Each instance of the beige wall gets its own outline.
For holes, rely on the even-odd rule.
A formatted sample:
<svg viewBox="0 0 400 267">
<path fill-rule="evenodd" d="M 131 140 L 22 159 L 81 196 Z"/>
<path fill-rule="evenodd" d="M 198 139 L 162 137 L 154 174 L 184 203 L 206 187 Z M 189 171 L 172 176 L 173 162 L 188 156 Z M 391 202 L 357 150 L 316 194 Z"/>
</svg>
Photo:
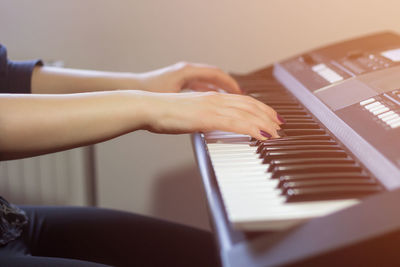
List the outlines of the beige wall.
<svg viewBox="0 0 400 267">
<path fill-rule="evenodd" d="M 0 41 L 8 46 L 10 56 L 15 59 L 25 59 L 34 57 L 63 60 L 68 67 L 131 71 L 144 71 L 183 60 L 205 62 L 217 65 L 228 71 L 246 72 L 302 51 L 345 38 L 375 31 L 400 28 L 400 2 L 396 0 L 385 1 L 347 0 L 326 1 L 322 0 L 288 0 L 220 1 L 204 0 L 200 1 L 166 0 L 135 1 L 77 0 L 60 1 L 48 0 L 0 0 Z M 202 193 L 193 159 L 188 136 L 160 136 L 139 132 L 97 146 L 98 188 L 100 205 L 150 214 L 201 227 L 208 227 Z"/>
</svg>

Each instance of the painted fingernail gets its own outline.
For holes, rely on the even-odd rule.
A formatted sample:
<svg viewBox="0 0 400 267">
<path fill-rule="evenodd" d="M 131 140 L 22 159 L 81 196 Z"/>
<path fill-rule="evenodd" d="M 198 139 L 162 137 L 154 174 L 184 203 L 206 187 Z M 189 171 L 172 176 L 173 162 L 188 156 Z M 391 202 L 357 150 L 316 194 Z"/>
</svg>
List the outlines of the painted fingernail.
<svg viewBox="0 0 400 267">
<path fill-rule="evenodd" d="M 268 133 L 262 130 L 260 130 L 260 134 L 265 137 L 267 138 L 271 138 L 273 136 Z"/>
<path fill-rule="evenodd" d="M 282 123 L 283 123 L 287 122 L 278 114 L 277 115 L 278 120 Z"/>
</svg>

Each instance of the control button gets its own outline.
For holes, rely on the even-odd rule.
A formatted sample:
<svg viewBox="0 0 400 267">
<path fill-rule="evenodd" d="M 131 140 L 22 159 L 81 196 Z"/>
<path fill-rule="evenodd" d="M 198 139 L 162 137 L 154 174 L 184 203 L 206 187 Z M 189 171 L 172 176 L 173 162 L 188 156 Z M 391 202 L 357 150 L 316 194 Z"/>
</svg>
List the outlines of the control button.
<svg viewBox="0 0 400 267">
<path fill-rule="evenodd" d="M 369 110 L 373 108 L 381 105 L 381 103 L 379 102 L 376 102 L 369 104 L 364 107 Z"/>
<path fill-rule="evenodd" d="M 370 98 L 366 100 L 360 102 L 360 105 L 363 106 L 369 104 L 376 101 L 375 100 L 374 98 Z"/>
<path fill-rule="evenodd" d="M 394 112 L 393 111 L 390 111 L 383 113 L 378 116 L 378 118 L 382 118 L 381 119 L 390 115 L 394 114 Z"/>
<path fill-rule="evenodd" d="M 312 68 L 313 71 L 317 73 L 326 80 L 331 83 L 334 83 L 343 80 L 343 77 L 327 66 L 325 64 L 321 63 L 321 64 L 314 65 Z"/>
<path fill-rule="evenodd" d="M 395 123 L 390 124 L 390 126 L 392 129 L 400 127 L 400 121 Z"/>
<path fill-rule="evenodd" d="M 390 125 L 391 124 L 395 123 L 400 122 L 400 117 L 398 116 L 394 118 L 387 121 L 385 122 Z"/>
<path fill-rule="evenodd" d="M 383 108 L 376 110 L 372 112 L 375 116 L 376 115 L 380 114 L 389 110 L 389 108 L 385 107 L 383 107 Z"/>
<path fill-rule="evenodd" d="M 395 118 L 397 118 L 400 116 L 397 114 L 394 114 L 390 115 L 381 119 L 385 122 L 387 122 Z"/>
<path fill-rule="evenodd" d="M 371 112 L 373 112 L 377 110 L 381 109 L 385 107 L 385 106 L 381 104 L 379 105 L 374 107 L 368 110 Z"/>
</svg>

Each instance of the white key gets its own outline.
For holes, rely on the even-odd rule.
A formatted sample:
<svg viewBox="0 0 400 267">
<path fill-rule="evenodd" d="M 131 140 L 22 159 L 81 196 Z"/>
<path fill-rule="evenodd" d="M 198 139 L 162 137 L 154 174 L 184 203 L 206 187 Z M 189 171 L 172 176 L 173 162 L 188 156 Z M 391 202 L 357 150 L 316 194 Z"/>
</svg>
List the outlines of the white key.
<svg viewBox="0 0 400 267">
<path fill-rule="evenodd" d="M 248 145 L 250 143 L 233 143 L 231 142 L 219 143 L 217 138 L 217 143 L 209 143 L 207 146 L 216 177 L 217 182 L 228 217 L 235 227 L 243 229 L 252 229 L 271 230 L 282 229 L 296 224 L 306 219 L 327 214 L 342 209 L 358 202 L 355 200 L 339 200 L 296 203 L 288 203 L 277 186 L 279 182 L 277 179 L 271 179 L 272 174 L 268 171 L 269 164 L 263 164 L 256 151 L 257 147 Z"/>
</svg>

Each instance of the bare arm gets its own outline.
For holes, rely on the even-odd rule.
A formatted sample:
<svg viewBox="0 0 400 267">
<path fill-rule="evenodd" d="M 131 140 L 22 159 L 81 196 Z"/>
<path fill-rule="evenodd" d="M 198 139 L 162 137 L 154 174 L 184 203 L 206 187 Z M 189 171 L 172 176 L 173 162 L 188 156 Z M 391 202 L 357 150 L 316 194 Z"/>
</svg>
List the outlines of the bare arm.
<svg viewBox="0 0 400 267">
<path fill-rule="evenodd" d="M 217 89 L 222 89 L 231 93 L 241 93 L 238 85 L 234 79 L 219 69 L 210 65 L 187 63 L 181 62 L 170 66 L 152 71 L 143 73 L 131 73 L 95 71 L 91 70 L 68 69 L 52 67 L 35 67 L 32 78 L 32 86 L 31 90 L 33 94 L 62 94 L 103 91 L 130 89 L 156 92 L 171 93 L 179 92 L 183 89 L 191 89 L 203 91 Z"/>
<path fill-rule="evenodd" d="M 141 113 L 141 103 L 134 101 L 128 92 L 117 91 L 112 93 L 108 92 L 65 95 L 14 95 L 6 94 L 0 95 L 0 151 L 1 159 L 12 159 L 33 156 L 67 149 L 103 141 L 114 137 L 144 127 L 141 124 L 144 119 Z"/>
<path fill-rule="evenodd" d="M 202 131 L 217 130 L 236 132 L 250 135 L 258 139 L 265 139 L 260 130 L 271 133 L 274 137 L 278 137 L 276 130 L 280 127 L 276 121 L 276 114 L 272 109 L 252 98 L 238 95 L 215 93 L 176 93 L 169 94 L 127 90 L 125 91 L 98 92 L 62 95 L 18 95 L 4 94 L 0 95 L 0 160 L 23 158 L 58 151 L 103 141 L 135 130 L 142 129 L 154 132 L 175 134 Z"/>
</svg>

